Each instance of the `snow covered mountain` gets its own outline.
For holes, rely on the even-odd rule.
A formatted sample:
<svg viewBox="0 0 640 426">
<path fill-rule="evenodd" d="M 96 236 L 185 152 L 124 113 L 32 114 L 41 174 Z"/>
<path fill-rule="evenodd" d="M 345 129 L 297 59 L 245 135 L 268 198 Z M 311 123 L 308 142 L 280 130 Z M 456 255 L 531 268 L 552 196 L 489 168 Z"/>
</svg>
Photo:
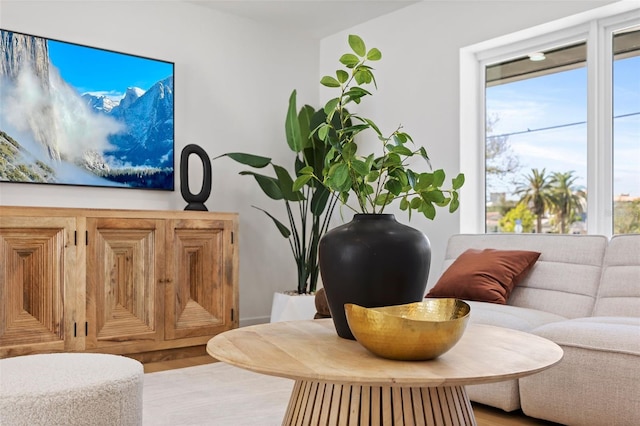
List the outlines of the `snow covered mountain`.
<svg viewBox="0 0 640 426">
<path fill-rule="evenodd" d="M 97 96 L 89 94 L 83 94 L 82 98 L 86 100 L 88 106 L 97 111 L 109 113 L 114 107 L 118 106 L 119 102 L 105 96 Z"/>
<path fill-rule="evenodd" d="M 145 92 L 139 88 L 128 88 L 122 100 L 109 108 L 105 108 L 105 104 L 108 99 L 104 97 L 98 97 L 86 94 L 84 96 L 95 111 L 111 116 L 125 125 L 126 129 L 123 133 L 110 135 L 109 141 L 116 149 L 105 152 L 105 156 L 110 157 L 111 161 L 119 161 L 124 164 L 162 168 L 173 166 L 173 77 L 169 77 L 158 82 Z"/>
</svg>

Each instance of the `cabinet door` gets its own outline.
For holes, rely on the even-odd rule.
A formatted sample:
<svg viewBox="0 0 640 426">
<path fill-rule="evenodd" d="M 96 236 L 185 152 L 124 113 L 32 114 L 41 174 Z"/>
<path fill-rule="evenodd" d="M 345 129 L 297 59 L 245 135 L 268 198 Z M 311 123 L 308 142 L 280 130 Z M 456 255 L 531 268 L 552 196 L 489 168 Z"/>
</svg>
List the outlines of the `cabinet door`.
<svg viewBox="0 0 640 426">
<path fill-rule="evenodd" d="M 215 220 L 185 219 L 168 221 L 167 238 L 167 271 L 165 327 L 165 339 L 173 339 L 202 336 L 212 336 L 217 333 L 237 326 L 237 313 L 234 281 L 237 273 L 235 259 L 234 222 L 230 220 Z"/>
<path fill-rule="evenodd" d="M 87 244 L 87 349 L 117 347 L 119 353 L 130 353 L 154 349 L 154 345 L 162 339 L 161 315 L 163 310 L 162 296 L 157 284 L 162 278 L 162 267 L 164 260 L 164 232 L 163 221 L 154 219 L 116 218 L 87 218 L 88 239 Z"/>
<path fill-rule="evenodd" d="M 73 349 L 73 335 L 68 336 L 68 342 L 65 346 L 65 335 L 72 333 L 75 309 L 72 289 L 75 285 L 76 247 L 74 243 L 75 218 L 12 217 L 1 217 L 0 225 L 0 357 L 30 353 L 68 350 Z M 65 312 L 65 304 L 69 304 L 69 312 Z M 65 331 L 65 315 L 69 317 Z M 65 301 L 65 294 L 69 297 L 70 301 Z"/>
</svg>

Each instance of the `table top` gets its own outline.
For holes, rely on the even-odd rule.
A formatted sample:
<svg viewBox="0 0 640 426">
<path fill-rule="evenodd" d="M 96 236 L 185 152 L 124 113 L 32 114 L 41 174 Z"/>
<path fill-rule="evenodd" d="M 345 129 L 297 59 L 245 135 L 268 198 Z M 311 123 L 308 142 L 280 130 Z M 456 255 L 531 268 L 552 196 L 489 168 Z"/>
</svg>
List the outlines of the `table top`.
<svg viewBox="0 0 640 426">
<path fill-rule="evenodd" d="M 541 371 L 557 363 L 562 359 L 563 351 L 558 345 L 544 338 L 520 331 L 486 325 L 470 324 L 459 342 L 450 350 L 434 360 L 422 361 L 400 361 L 384 359 L 371 353 L 356 341 L 341 338 L 337 335 L 331 318 L 316 320 L 280 322 L 244 327 L 224 332 L 212 338 L 207 345 L 207 351 L 212 357 L 229 364 L 259 373 L 299 380 L 315 380 L 324 382 L 357 384 L 371 386 L 456 386 L 495 382 L 521 377 Z"/>
</svg>

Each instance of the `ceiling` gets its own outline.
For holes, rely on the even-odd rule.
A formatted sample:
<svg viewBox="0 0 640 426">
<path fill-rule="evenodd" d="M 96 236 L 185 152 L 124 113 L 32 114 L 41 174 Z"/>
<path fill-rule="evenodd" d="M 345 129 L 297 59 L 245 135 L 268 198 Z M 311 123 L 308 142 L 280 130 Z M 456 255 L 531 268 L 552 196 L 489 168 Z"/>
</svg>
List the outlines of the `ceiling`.
<svg viewBox="0 0 640 426">
<path fill-rule="evenodd" d="M 231 1 L 217 0 L 187 0 L 188 2 L 204 7 L 272 25 L 279 28 L 284 28 L 316 38 L 322 38 L 335 33 L 418 2 L 423 0 L 323 0 L 239 0 Z"/>
</svg>

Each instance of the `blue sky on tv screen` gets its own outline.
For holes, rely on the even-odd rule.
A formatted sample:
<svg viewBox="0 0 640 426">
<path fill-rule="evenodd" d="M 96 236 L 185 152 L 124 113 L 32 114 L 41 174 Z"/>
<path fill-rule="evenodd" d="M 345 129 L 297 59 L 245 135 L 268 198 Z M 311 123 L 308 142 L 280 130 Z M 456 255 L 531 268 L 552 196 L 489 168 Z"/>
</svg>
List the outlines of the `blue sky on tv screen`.
<svg viewBox="0 0 640 426">
<path fill-rule="evenodd" d="M 105 50 L 97 49 L 74 44 L 49 40 L 48 44 L 50 60 L 59 71 L 63 79 L 80 93 L 104 94 L 113 97 L 121 97 L 128 87 L 137 87 L 146 91 L 154 84 L 173 74 L 173 63 Z"/>
</svg>

